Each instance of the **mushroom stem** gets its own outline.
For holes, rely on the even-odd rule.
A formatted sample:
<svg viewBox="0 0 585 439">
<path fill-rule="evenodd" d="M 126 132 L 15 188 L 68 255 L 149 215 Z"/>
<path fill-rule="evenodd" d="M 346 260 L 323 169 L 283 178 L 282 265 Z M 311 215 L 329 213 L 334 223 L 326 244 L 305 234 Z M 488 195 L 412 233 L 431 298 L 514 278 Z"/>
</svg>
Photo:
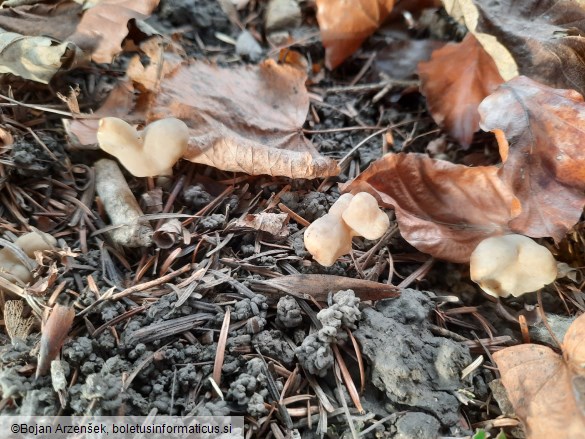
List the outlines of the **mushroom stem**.
<svg viewBox="0 0 585 439">
<path fill-rule="evenodd" d="M 103 158 L 95 163 L 96 179 L 96 190 L 102 201 L 113 226 L 122 226 L 111 231 L 110 235 L 115 242 L 123 246 L 132 247 L 146 247 L 151 245 L 153 231 L 149 224 L 141 220 L 143 214 L 120 169 L 115 161 Z"/>
</svg>

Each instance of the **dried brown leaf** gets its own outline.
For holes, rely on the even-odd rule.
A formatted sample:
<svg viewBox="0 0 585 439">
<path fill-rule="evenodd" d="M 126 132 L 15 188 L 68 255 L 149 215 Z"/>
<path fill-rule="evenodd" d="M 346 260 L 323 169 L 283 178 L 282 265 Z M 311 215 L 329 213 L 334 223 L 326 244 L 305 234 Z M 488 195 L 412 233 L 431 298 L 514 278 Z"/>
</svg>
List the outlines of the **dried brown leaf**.
<svg viewBox="0 0 585 439">
<path fill-rule="evenodd" d="M 305 299 L 313 299 L 319 301 L 327 301 L 328 294 L 332 291 L 337 291 L 351 288 L 362 301 L 369 300 L 380 300 L 384 298 L 397 297 L 400 295 L 400 291 L 396 286 L 384 284 L 377 282 L 340 276 L 315 274 L 300 274 L 298 275 L 287 275 L 264 281 L 251 281 L 256 288 L 268 293 L 275 291 L 285 292 L 293 296 Z"/>
<path fill-rule="evenodd" d="M 150 108 L 149 119 L 156 120 L 168 117 L 176 117 L 186 122 L 190 130 L 189 148 L 184 158 L 193 162 L 213 166 L 226 171 L 243 172 L 254 175 L 264 174 L 297 178 L 315 178 L 337 175 L 339 171 L 335 161 L 319 155 L 311 143 L 301 132 L 309 106 L 309 97 L 305 87 L 306 74 L 290 66 L 278 65 L 271 61 L 267 61 L 257 66 L 241 66 L 229 69 L 202 62 L 181 66 L 171 75 L 162 80 L 161 87 Z"/>
<path fill-rule="evenodd" d="M 479 108 L 482 129 L 495 131 L 504 164 L 498 175 L 512 189 L 522 205 L 522 213 L 510 222 L 510 226 L 514 231 L 533 237 L 551 236 L 558 242 L 579 219 L 585 202 L 585 153 L 582 147 L 583 135 L 585 128 L 585 104 L 582 96 L 575 91 L 554 89 L 524 77 L 517 77 L 500 86 L 497 91 L 483 101 Z"/>
<path fill-rule="evenodd" d="M 585 359 L 585 315 L 581 315 L 571 325 L 565 336 L 563 346 L 563 356 L 558 355 L 550 348 L 538 345 L 526 344 L 507 348 L 492 354 L 501 374 L 501 378 L 516 414 L 524 422 L 528 439 L 570 439 L 581 437 L 585 429 L 585 408 L 583 404 L 585 394 L 582 384 L 585 377 L 584 363 Z"/>
<path fill-rule="evenodd" d="M 38 377 L 43 375 L 49 370 L 51 362 L 56 358 L 71 328 L 75 315 L 75 311 L 72 307 L 56 304 L 53 308 L 49 317 L 42 327 L 40 345 L 36 375 Z"/>
<path fill-rule="evenodd" d="M 174 246 L 178 242 L 182 241 L 183 233 L 183 227 L 181 222 L 177 219 L 170 219 L 159 227 L 158 229 L 154 231 L 152 238 L 157 247 L 164 249 L 168 249 Z"/>
<path fill-rule="evenodd" d="M 326 49 L 326 64 L 328 68 L 334 69 L 359 48 L 365 39 L 375 32 L 389 14 L 394 5 L 394 0 L 317 0 L 317 18 L 321 33 L 323 44 Z"/>
<path fill-rule="evenodd" d="M 287 223 L 289 218 L 288 214 L 281 214 L 265 212 L 257 214 L 251 214 L 247 215 L 243 218 L 238 219 L 235 223 L 235 227 L 249 228 L 269 233 L 272 235 L 280 237 L 286 237 L 288 234 Z"/>
<path fill-rule="evenodd" d="M 92 54 L 92 60 L 98 63 L 109 63 L 113 60 L 114 56 L 122 51 L 121 43 L 129 33 L 128 24 L 132 19 L 146 19 L 158 5 L 159 0 L 102 0 L 91 8 L 85 11 L 75 31 L 68 39 L 76 44 L 84 50 Z"/>
<path fill-rule="evenodd" d="M 495 90 L 497 86 L 504 82 L 498 71 L 497 66 L 472 33 L 468 33 L 461 43 L 451 43 L 433 53 L 432 58 L 429 62 L 423 62 L 419 64 L 419 75 L 421 79 L 421 89 L 426 98 L 431 113 L 437 124 L 444 127 L 449 134 L 460 142 L 464 148 L 468 148 L 471 143 L 474 133 L 479 130 L 479 121 L 480 117 L 477 109 L 482 100 Z"/>
<path fill-rule="evenodd" d="M 430 158 L 422 154 L 388 154 L 375 162 L 357 178 L 341 187 L 343 191 L 354 193 L 364 191 L 371 193 L 386 207 L 394 207 L 402 236 L 416 248 L 435 257 L 455 262 L 468 262 L 471 253 L 481 240 L 508 231 L 508 222 L 520 213 L 520 205 L 510 189 L 499 179 L 497 167 L 468 167 Z"/>
<path fill-rule="evenodd" d="M 585 94 L 585 37 L 585 9 L 583 1 L 563 0 L 543 0 L 536 2 L 523 2 L 515 0 L 448 0 L 467 24 L 478 32 L 496 39 L 501 45 L 493 50 L 486 48 L 498 64 L 505 66 L 500 71 L 506 80 L 513 78 L 502 71 L 508 68 L 499 59 L 510 57 L 517 65 L 518 73 L 526 76 L 555 88 L 571 88 Z M 446 10 L 451 11 L 450 7 L 446 4 Z M 477 22 L 477 28 L 472 24 Z"/>
</svg>

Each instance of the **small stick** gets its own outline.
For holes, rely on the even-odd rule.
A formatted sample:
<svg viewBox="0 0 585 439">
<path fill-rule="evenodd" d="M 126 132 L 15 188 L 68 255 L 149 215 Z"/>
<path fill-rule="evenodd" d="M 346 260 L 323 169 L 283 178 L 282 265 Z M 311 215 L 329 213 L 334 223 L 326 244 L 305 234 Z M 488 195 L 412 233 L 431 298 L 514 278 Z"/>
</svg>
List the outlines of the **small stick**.
<svg viewBox="0 0 585 439">
<path fill-rule="evenodd" d="M 149 224 L 142 222 L 140 218 L 143 214 L 120 169 L 115 161 L 103 158 L 95 163 L 96 179 L 96 190 L 113 225 L 122 225 L 123 226 L 110 231 L 110 235 L 115 242 L 123 246 L 132 247 L 147 247 L 151 245 L 153 231 Z"/>
</svg>

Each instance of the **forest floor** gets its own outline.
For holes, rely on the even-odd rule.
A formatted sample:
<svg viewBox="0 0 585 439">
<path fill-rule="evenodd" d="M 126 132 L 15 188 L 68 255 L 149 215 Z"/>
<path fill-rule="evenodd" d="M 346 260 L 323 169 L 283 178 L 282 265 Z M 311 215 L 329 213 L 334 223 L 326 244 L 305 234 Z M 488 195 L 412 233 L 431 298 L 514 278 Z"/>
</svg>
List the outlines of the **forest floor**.
<svg viewBox="0 0 585 439">
<path fill-rule="evenodd" d="M 9 242 L 32 226 L 57 238 L 57 249 L 38 258 L 32 287 L 2 292 L 5 303 L 21 294 L 27 301 L 21 321 L 29 315 L 46 316 L 51 306 L 74 307 L 75 317 L 62 346 L 60 358 L 46 375 L 36 377 L 41 329 L 38 323 L 21 339 L 0 332 L 0 413 L 30 415 L 245 415 L 247 438 L 316 437 L 346 437 L 419 439 L 472 437 L 481 428 L 495 436 L 503 429 L 508 437 L 523 437 L 522 428 L 508 404 L 491 353 L 524 340 L 517 316 L 535 320 L 537 296 L 525 296 L 496 303 L 469 279 L 469 266 L 439 261 L 416 250 L 401 237 L 390 209 L 391 227 L 379 242 L 355 237 L 353 251 L 328 268 L 317 264 L 305 249 L 302 236 L 307 225 L 326 213 L 341 193 L 338 188 L 387 152 L 418 152 L 464 164 L 495 164 L 498 158 L 495 138 L 489 133 L 476 133 L 470 148 L 464 152 L 435 124 L 419 91 L 416 67 L 423 54 L 394 53 L 406 40 L 460 41 L 464 32 L 443 12 L 436 10 L 405 19 L 400 13 L 370 37 L 358 52 L 333 72 L 324 68 L 324 52 L 312 2 L 301 2 L 301 13 L 272 33 L 265 31 L 266 2 L 249 1 L 237 18 L 251 32 L 242 37 L 242 28 L 221 9 L 219 2 L 204 0 L 164 0 L 146 23 L 181 45 L 189 59 L 213 61 L 224 68 L 255 64 L 266 58 L 307 62 L 310 105 L 303 132 L 323 156 L 344 162 L 340 176 L 312 180 L 228 172 L 185 161 L 178 162 L 172 177 L 164 179 L 125 177 L 155 234 L 152 246 L 126 248 L 112 240 L 110 222 L 96 191 L 95 161 L 108 155 L 98 149 L 79 148 L 67 135 L 61 115 L 48 110 L 71 111 L 57 95 L 77 86 L 80 112 L 96 112 L 117 79 L 123 76 L 129 58 L 124 56 L 110 66 L 93 64 L 58 76 L 47 86 L 12 78 L 3 80 L 2 93 L 20 103 L 1 103 L 0 133 L 15 140 L 0 151 L 0 231 Z M 543 307 L 559 319 L 549 322 L 560 338 L 572 320 L 561 295 L 552 289 L 542 292 Z M 250 214 L 285 214 L 278 230 L 267 231 L 242 223 Z M 555 342 L 541 323 L 530 327 L 531 339 L 554 347 Z M 62 372 L 67 384 L 55 391 L 55 375 Z M 57 343 L 62 334 L 48 334 L 41 343 Z M 484 361 L 468 368 L 480 356 Z"/>
</svg>

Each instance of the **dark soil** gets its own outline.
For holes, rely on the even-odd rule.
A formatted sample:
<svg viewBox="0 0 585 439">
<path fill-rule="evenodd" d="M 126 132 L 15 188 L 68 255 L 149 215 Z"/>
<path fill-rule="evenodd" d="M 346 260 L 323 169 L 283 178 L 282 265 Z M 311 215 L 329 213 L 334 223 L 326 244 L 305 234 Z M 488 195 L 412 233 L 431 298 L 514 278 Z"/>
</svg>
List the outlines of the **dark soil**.
<svg viewBox="0 0 585 439">
<path fill-rule="evenodd" d="M 145 213 L 192 215 L 189 219 L 177 215 L 186 231 L 170 248 L 121 248 L 111 240 L 107 231 L 108 219 L 95 195 L 93 163 L 102 153 L 71 149 L 58 115 L 25 109 L 2 109 L 0 127 L 13 133 L 15 143 L 0 150 L 0 227 L 2 238 L 11 240 L 32 226 L 56 236 L 61 250 L 47 253 L 37 269 L 25 313 L 61 302 L 73 305 L 77 315 L 55 368 L 62 371 L 67 382 L 63 404 L 53 386 L 57 372 L 34 379 L 41 331 L 38 324 L 25 339 L 12 339 L 0 333 L 0 410 L 2 414 L 67 415 L 157 414 L 180 415 L 244 415 L 250 437 L 288 437 L 351 437 L 351 430 L 368 431 L 361 437 L 415 439 L 470 436 L 477 427 L 488 428 L 501 412 L 487 385 L 497 377 L 493 367 L 480 367 L 462 379 L 461 371 L 477 357 L 522 339 L 517 326 L 505 319 L 468 279 L 467 267 L 433 261 L 431 270 L 423 270 L 428 257 L 416 251 L 395 233 L 364 263 L 355 262 L 376 243 L 355 238 L 354 254 L 325 269 L 313 261 L 302 245 L 303 225 L 291 219 L 285 238 L 230 227 L 230 222 L 247 213 L 257 213 L 280 202 L 309 222 L 325 214 L 340 194 L 336 184 L 354 176 L 387 151 L 425 152 L 430 141 L 443 138 L 442 156 L 463 163 L 467 155 L 488 150 L 493 139 L 481 135 L 464 155 L 440 131 L 426 111 L 425 100 L 413 87 L 395 87 L 373 101 L 382 88 L 360 91 L 348 86 L 387 34 L 384 28 L 333 74 L 325 70 L 311 78 L 310 90 L 324 99 L 314 100 L 306 124 L 307 134 L 322 154 L 339 159 L 375 131 L 367 128 L 393 126 L 394 143 L 386 145 L 375 135 L 355 152 L 343 174 L 327 182 L 229 174 L 190 163 L 179 163 L 172 180 L 157 186 L 157 181 L 126 176 Z M 241 56 L 220 34 L 237 41 L 242 30 L 230 21 L 215 0 L 164 0 L 149 23 L 162 33 L 176 36 L 190 56 L 228 64 L 257 61 L 257 48 Z M 290 274 L 327 274 L 400 284 L 402 297 L 371 302 L 359 301 L 351 291 L 330 291 L 330 297 L 319 304 L 283 293 L 260 293 L 257 282 Z M 119 73 L 97 65 L 56 78 L 50 87 L 28 90 L 16 81 L 12 94 L 22 101 L 61 104 L 53 93 L 79 83 L 82 110 L 96 109 Z M 289 46 L 320 66 L 324 55 L 318 36 L 312 2 L 302 2 L 302 26 L 285 29 L 297 43 Z M 259 44 L 264 57 L 276 55 L 270 44 L 277 37 L 264 31 L 265 2 L 252 1 L 238 15 Z M 435 19 L 410 32 L 413 39 L 436 33 L 443 40 L 460 40 L 460 29 L 439 12 Z M 358 391 L 363 413 L 357 409 L 348 389 L 335 372 L 342 358 Z M 211 383 L 216 357 L 225 352 L 219 385 L 224 397 L 219 399 Z M 556 293 L 545 294 L 545 309 L 564 314 Z M 512 316 L 530 306 L 522 300 L 507 301 L 505 308 Z M 382 81 L 375 66 L 357 84 Z M 229 317 L 229 331 L 225 346 L 218 344 L 222 325 Z M 535 336 L 552 343 L 547 331 L 535 328 Z M 554 327 L 561 333 L 568 323 L 561 315 Z M 128 292 L 127 288 L 151 281 L 151 287 Z M 32 127 L 44 145 L 30 136 L 25 127 Z M 364 360 L 363 390 L 358 359 Z M 336 93 L 326 93 L 330 87 L 347 87 Z M 3 301 L 17 298 L 4 290 Z M 153 228 L 167 218 L 151 220 Z M 156 279 L 178 273 L 162 283 Z M 493 366 L 486 354 L 484 365 Z M 400 79 L 417 80 L 411 74 Z"/>
</svg>

